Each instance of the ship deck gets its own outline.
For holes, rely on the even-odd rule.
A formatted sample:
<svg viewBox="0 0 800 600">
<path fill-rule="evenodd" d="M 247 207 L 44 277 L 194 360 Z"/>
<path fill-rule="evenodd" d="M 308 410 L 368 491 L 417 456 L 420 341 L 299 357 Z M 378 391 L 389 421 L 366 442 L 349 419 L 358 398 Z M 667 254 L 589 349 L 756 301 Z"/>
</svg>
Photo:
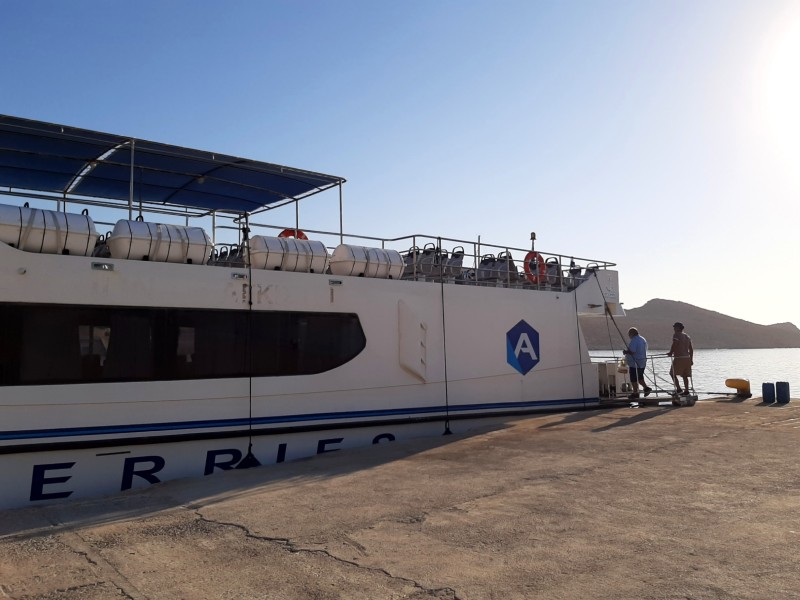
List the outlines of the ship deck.
<svg viewBox="0 0 800 600">
<path fill-rule="evenodd" d="M 791 598 L 800 590 L 800 496 L 796 493 L 800 479 L 800 404 L 765 405 L 755 398 L 701 400 L 693 407 L 661 406 L 594 410 L 523 418 L 461 436 L 444 436 L 327 454 L 310 460 L 226 473 L 201 480 L 181 480 L 106 499 L 0 512 L 0 597 L 81 599 L 276 598 L 608 598 Z"/>
</svg>

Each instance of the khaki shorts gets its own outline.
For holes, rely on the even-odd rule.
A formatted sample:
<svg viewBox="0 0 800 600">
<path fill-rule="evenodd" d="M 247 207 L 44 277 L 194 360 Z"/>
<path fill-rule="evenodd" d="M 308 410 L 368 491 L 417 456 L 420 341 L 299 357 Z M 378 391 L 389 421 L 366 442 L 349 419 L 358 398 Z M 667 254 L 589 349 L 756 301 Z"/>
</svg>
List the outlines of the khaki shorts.
<svg viewBox="0 0 800 600">
<path fill-rule="evenodd" d="M 672 375 L 683 377 L 692 377 L 692 359 L 687 357 L 682 357 L 680 358 L 675 358 L 673 362 L 673 366 L 670 371 L 671 376 Z"/>
</svg>

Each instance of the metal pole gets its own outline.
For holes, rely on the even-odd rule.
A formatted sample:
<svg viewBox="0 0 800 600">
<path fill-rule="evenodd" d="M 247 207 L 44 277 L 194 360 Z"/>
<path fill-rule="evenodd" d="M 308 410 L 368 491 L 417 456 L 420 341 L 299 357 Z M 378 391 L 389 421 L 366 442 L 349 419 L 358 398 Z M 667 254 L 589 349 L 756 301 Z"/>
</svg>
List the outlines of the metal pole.
<svg viewBox="0 0 800 600">
<path fill-rule="evenodd" d="M 296 199 L 295 202 L 295 234 L 297 238 L 297 233 L 299 230 L 299 203 Z"/>
<path fill-rule="evenodd" d="M 132 215 L 133 209 L 134 187 L 134 161 L 135 143 L 135 139 L 131 139 L 130 142 L 131 155 L 130 166 L 130 180 L 129 203 L 129 220 L 133 219 Z"/>
<path fill-rule="evenodd" d="M 143 182 L 144 178 L 143 175 L 143 171 L 140 167 L 139 172 L 139 181 L 138 206 L 138 217 L 143 220 L 144 219 L 143 215 L 142 192 Z"/>
<path fill-rule="evenodd" d="M 340 235 L 340 244 L 343 244 L 343 194 L 342 185 L 343 184 L 339 183 L 339 213 Z"/>
</svg>

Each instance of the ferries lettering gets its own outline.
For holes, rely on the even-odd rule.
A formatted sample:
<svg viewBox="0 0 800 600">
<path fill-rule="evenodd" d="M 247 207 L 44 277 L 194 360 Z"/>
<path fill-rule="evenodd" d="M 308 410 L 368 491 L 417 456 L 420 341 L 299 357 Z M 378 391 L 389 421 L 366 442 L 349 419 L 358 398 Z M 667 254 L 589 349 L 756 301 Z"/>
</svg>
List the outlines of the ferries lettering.
<svg viewBox="0 0 800 600">
<path fill-rule="evenodd" d="M 78 468 L 76 461 L 55 463 L 37 464 L 32 467 L 30 491 L 30 501 L 34 502 L 69 498 L 75 492 L 67 485 L 72 476 L 73 469 Z M 135 476 L 151 484 L 161 483 L 158 475 L 167 465 L 167 457 L 159 455 L 149 455 L 136 457 L 126 457 L 123 462 L 119 490 L 124 491 L 133 488 Z M 243 459 L 243 452 L 236 448 L 208 450 L 205 454 L 203 475 L 208 476 L 219 470 L 224 471 L 234 469 Z M 320 454 L 337 451 L 344 441 L 344 437 L 318 439 L 316 446 L 316 454 Z M 394 441 L 396 437 L 393 433 L 384 432 L 377 435 L 372 439 L 372 445 Z M 274 463 L 285 462 L 288 443 L 279 443 Z"/>
</svg>

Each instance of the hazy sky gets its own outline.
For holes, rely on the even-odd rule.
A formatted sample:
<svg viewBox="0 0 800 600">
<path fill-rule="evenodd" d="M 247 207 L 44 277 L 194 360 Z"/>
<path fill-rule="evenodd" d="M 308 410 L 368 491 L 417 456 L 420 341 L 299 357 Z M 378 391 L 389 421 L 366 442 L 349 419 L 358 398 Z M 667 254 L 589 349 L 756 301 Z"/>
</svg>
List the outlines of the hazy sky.
<svg viewBox="0 0 800 600">
<path fill-rule="evenodd" d="M 1 0 L 0 113 L 242 156 L 346 177 L 345 231 L 391 237 L 420 232 L 525 247 L 535 230 L 539 250 L 617 262 L 624 305 L 630 309 L 656 297 L 683 301 L 758 323 L 791 321 L 800 326 L 800 226 L 800 0 L 540 1 L 529 0 L 409 1 L 74 1 Z M 332 221 L 312 224 L 337 230 L 334 195 L 311 199 L 301 210 L 301 223 L 318 213 Z"/>
</svg>

